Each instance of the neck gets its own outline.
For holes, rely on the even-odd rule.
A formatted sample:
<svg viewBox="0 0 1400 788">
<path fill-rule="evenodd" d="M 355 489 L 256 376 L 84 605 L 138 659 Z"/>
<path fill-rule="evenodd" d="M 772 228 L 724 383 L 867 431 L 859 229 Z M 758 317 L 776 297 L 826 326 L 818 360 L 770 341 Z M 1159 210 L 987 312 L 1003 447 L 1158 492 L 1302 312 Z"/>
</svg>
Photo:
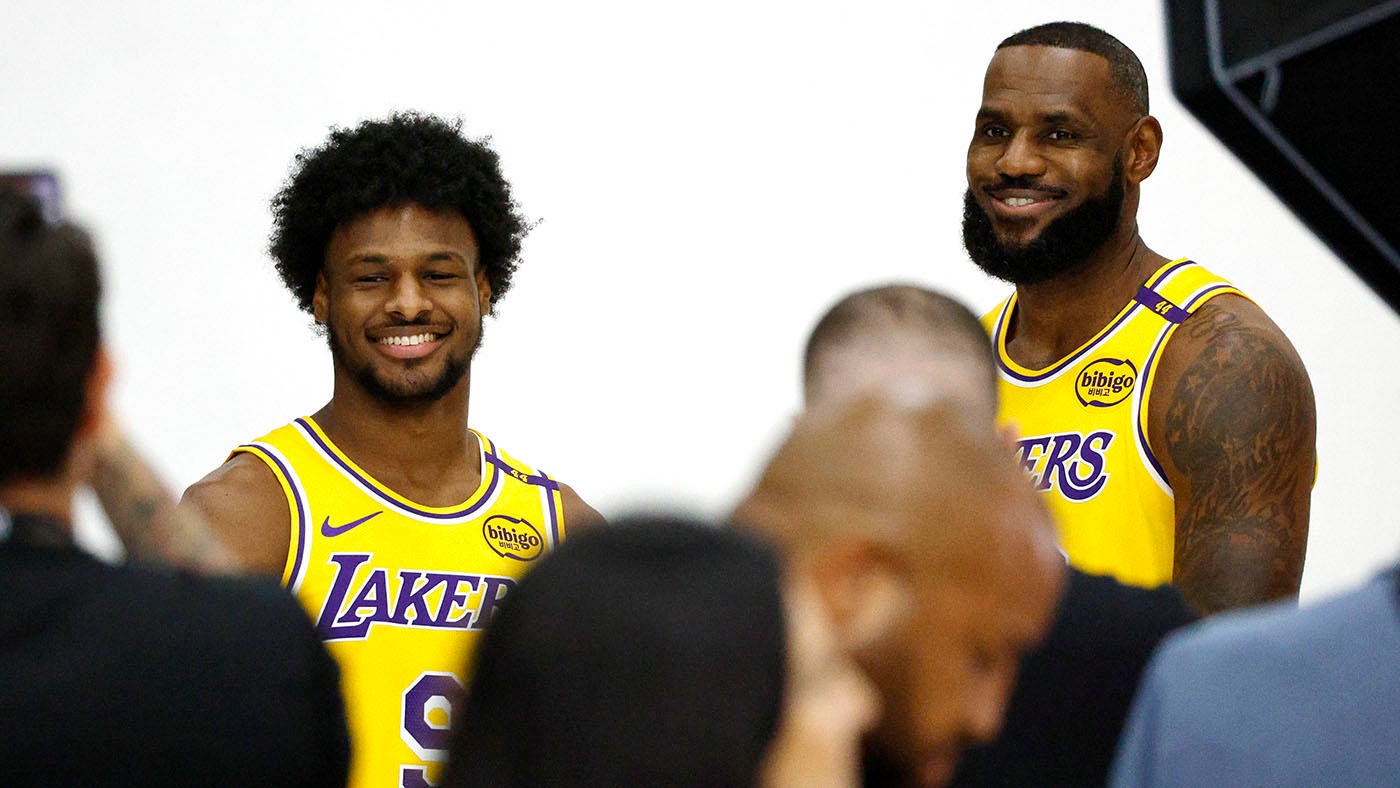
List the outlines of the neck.
<svg viewBox="0 0 1400 788">
<path fill-rule="evenodd" d="M 1053 279 L 1031 285 L 1017 285 L 1017 306 L 1011 339 L 1018 347 L 1013 356 L 1019 363 L 1034 368 L 1046 366 L 1074 351 L 1101 329 L 1135 296 L 1139 287 L 1166 259 L 1145 246 L 1134 223 L 1128 223 L 1123 230 L 1113 236 L 1081 266 Z"/>
<path fill-rule="evenodd" d="M 468 430 L 469 374 L 444 396 L 432 402 L 406 404 L 386 403 L 370 395 L 357 382 L 338 370 L 332 400 L 313 416 L 334 443 L 368 473 L 398 493 L 427 506 L 450 506 L 462 501 L 475 490 L 482 473 L 475 436 Z"/>
<path fill-rule="evenodd" d="M 460 449 L 466 439 L 469 404 L 470 374 L 465 375 L 452 390 L 439 399 L 427 402 L 403 403 L 386 402 L 373 396 L 351 377 L 337 369 L 332 400 L 314 415 L 318 423 L 339 445 L 372 443 L 376 453 L 407 454 L 422 460 Z"/>
<path fill-rule="evenodd" d="M 71 522 L 73 486 L 67 478 L 58 479 L 22 480 L 8 483 L 0 487 L 0 507 L 14 514 L 23 513 L 48 516 L 66 522 Z"/>
</svg>

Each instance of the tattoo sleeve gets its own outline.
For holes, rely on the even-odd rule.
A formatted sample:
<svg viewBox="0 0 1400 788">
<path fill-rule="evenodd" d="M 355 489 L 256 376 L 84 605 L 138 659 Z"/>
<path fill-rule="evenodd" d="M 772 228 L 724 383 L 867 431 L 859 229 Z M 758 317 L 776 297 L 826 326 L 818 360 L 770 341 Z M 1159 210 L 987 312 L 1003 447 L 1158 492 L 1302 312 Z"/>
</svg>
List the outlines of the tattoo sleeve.
<svg viewBox="0 0 1400 788">
<path fill-rule="evenodd" d="M 212 533 L 199 515 L 179 506 L 171 493 L 125 438 L 114 435 L 102 440 L 96 453 L 91 485 L 110 523 L 131 559 L 167 563 L 207 573 L 237 572 L 243 564 L 230 549 Z"/>
<path fill-rule="evenodd" d="M 1203 347 L 1184 367 L 1165 415 L 1165 435 L 1168 454 L 1186 483 L 1176 493 L 1175 581 L 1185 597 L 1204 613 L 1297 594 L 1302 573 L 1315 459 L 1315 415 L 1311 388 L 1301 363 L 1276 328 L 1252 325 L 1209 303 L 1179 330 L 1188 331 L 1190 345 Z"/>
</svg>

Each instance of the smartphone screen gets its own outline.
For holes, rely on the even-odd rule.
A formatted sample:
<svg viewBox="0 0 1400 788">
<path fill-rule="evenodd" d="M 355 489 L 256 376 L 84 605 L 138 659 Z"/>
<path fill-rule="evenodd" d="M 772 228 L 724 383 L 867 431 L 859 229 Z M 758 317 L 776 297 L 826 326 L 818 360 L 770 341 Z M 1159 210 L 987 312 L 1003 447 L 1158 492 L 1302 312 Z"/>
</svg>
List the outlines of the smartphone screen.
<svg viewBox="0 0 1400 788">
<path fill-rule="evenodd" d="M 0 191 L 17 192 L 31 196 L 40 203 L 43 215 L 46 221 L 52 224 L 63 220 L 64 214 L 61 192 L 57 176 L 52 171 L 38 170 L 0 173 Z"/>
</svg>

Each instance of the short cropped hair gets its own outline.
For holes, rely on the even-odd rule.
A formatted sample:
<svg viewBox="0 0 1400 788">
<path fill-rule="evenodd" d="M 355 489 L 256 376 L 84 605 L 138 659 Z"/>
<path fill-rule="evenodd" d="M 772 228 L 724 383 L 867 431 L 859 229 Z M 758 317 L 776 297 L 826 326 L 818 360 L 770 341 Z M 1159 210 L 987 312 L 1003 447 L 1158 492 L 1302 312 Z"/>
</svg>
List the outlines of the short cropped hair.
<svg viewBox="0 0 1400 788">
<path fill-rule="evenodd" d="M 99 342 L 99 283 L 97 258 L 87 234 L 71 224 L 46 224 L 39 202 L 22 194 L 0 191 L 0 446 L 0 483 L 54 476 L 62 470 L 78 425 Z"/>
<path fill-rule="evenodd" d="M 977 318 L 963 304 L 939 292 L 916 285 L 892 284 L 863 290 L 844 297 L 827 311 L 812 330 L 804 354 L 804 388 L 813 391 L 817 364 L 823 353 L 844 343 L 862 339 L 870 332 L 887 330 L 886 319 L 926 335 L 931 347 L 956 347 L 968 354 L 969 362 L 983 368 L 991 397 L 996 397 L 996 377 L 994 359 L 988 335 Z"/>
<path fill-rule="evenodd" d="M 274 227 L 269 246 L 277 271 L 304 311 L 311 313 L 317 277 L 324 265 L 327 246 L 335 229 L 377 209 L 415 204 L 432 211 L 452 211 L 461 215 L 472 229 L 495 303 L 509 288 L 519 261 L 521 242 L 528 229 L 501 171 L 498 156 L 487 144 L 489 140 L 463 137 L 460 120 L 451 122 L 429 115 L 405 111 L 383 120 L 367 121 L 352 129 L 334 128 L 323 146 L 299 152 L 291 176 L 273 200 Z"/>
<path fill-rule="evenodd" d="M 1014 46 L 1045 46 L 1083 51 L 1098 55 L 1108 60 L 1113 81 L 1123 97 L 1131 102 L 1133 110 L 1144 115 L 1149 112 L 1149 95 L 1147 78 L 1143 66 L 1135 53 L 1116 37 L 1094 26 L 1077 22 L 1060 21 L 1038 25 L 1013 34 L 998 45 L 998 50 Z"/>
<path fill-rule="evenodd" d="M 572 537 L 538 564 L 503 601 L 478 650 L 470 691 L 450 733 L 448 767 L 439 784 L 445 788 L 486 788 L 654 786 L 721 788 L 750 787 L 777 727 L 783 700 L 787 658 L 779 559 L 771 546 L 734 529 L 666 516 L 636 516 Z"/>
</svg>

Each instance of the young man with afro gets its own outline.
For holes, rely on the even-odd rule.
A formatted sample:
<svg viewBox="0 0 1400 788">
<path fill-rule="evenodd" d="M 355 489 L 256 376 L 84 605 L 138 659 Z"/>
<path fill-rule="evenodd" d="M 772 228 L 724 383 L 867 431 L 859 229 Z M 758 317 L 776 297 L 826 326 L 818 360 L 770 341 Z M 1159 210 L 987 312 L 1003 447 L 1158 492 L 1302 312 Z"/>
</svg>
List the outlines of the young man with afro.
<svg viewBox="0 0 1400 788">
<path fill-rule="evenodd" d="M 462 135 L 459 125 L 415 113 L 398 115 L 332 132 L 324 146 L 299 154 L 292 176 L 272 203 L 276 220 L 270 248 L 283 281 L 325 332 L 333 362 L 333 395 L 323 407 L 234 450 L 226 462 L 188 490 L 183 501 L 203 514 L 217 534 L 253 569 L 274 574 L 300 599 L 341 668 L 353 746 L 351 786 L 428 786 L 441 766 L 453 704 L 462 689 L 461 669 L 496 607 L 523 573 L 571 530 L 602 519 L 567 486 L 511 456 L 468 425 L 471 361 L 481 339 L 482 319 L 510 286 L 525 228 L 492 149 Z"/>
</svg>

